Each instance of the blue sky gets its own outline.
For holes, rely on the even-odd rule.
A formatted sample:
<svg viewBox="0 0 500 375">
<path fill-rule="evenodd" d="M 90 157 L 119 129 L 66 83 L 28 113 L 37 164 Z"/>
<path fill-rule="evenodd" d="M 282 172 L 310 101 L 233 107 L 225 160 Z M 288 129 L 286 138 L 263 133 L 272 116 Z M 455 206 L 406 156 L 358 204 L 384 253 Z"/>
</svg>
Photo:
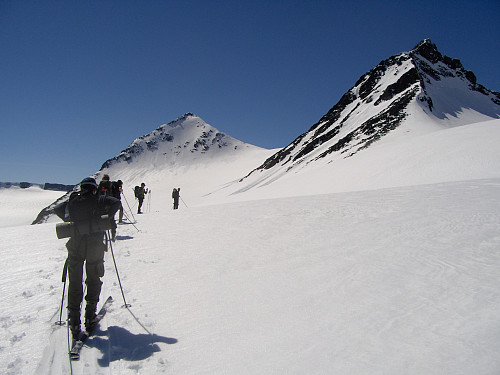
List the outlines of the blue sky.
<svg viewBox="0 0 500 375">
<path fill-rule="evenodd" d="M 135 139 L 188 112 L 192 112 L 223 132 L 245 142 L 267 148 L 284 147 L 321 118 L 362 75 L 384 59 L 412 48 L 423 39 L 430 38 L 442 53 L 461 60 L 465 68 L 473 71 L 482 85 L 500 92 L 499 62 L 500 58 L 500 4 L 499 0 L 451 1 L 273 1 L 146 1 L 50 1 L 0 0 L 0 181 L 58 182 L 72 184 L 99 170 L 103 162 L 116 155 Z"/>
</svg>

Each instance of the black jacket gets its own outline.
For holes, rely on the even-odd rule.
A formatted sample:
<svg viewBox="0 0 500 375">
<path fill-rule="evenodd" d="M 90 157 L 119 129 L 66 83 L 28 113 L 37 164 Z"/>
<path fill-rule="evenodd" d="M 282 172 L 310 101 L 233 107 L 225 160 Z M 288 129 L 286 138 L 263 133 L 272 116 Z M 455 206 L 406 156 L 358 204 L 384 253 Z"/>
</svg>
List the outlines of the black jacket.
<svg viewBox="0 0 500 375">
<path fill-rule="evenodd" d="M 85 230 L 79 231 L 83 233 L 95 232 L 95 229 L 90 229 L 96 220 L 100 219 L 104 215 L 108 215 L 111 220 L 122 204 L 119 199 L 106 195 L 98 195 L 87 192 L 76 192 L 72 193 L 68 201 L 61 203 L 54 208 L 54 212 L 65 222 L 73 222 L 80 227 L 85 227 Z M 101 234 L 104 231 L 98 230 Z"/>
</svg>

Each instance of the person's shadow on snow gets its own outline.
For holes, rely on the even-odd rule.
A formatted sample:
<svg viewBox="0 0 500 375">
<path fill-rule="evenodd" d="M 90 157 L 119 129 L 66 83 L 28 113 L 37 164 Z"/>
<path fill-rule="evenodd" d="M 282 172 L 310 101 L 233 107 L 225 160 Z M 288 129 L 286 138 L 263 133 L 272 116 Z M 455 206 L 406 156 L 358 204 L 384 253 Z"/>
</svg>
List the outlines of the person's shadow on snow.
<svg viewBox="0 0 500 375">
<path fill-rule="evenodd" d="M 121 327 L 111 326 L 105 331 L 99 330 L 95 331 L 93 336 L 87 341 L 86 346 L 97 348 L 103 353 L 103 357 L 98 360 L 99 367 L 108 367 L 111 362 L 120 360 L 135 361 L 143 360 L 153 355 L 153 353 L 161 351 L 160 347 L 156 343 L 176 344 L 178 340 L 174 338 L 165 337 L 154 334 L 134 334 Z"/>
<path fill-rule="evenodd" d="M 116 235 L 116 240 L 126 240 L 133 239 L 134 237 L 126 235 L 118 235 L 117 237 Z"/>
</svg>

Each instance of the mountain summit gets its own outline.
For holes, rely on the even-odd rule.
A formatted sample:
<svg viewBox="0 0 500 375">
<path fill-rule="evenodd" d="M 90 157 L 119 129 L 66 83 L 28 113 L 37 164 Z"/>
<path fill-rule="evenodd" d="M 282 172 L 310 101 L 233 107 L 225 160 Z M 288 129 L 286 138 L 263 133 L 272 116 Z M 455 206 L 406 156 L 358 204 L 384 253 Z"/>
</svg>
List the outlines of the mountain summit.
<svg viewBox="0 0 500 375">
<path fill-rule="evenodd" d="M 460 61 L 441 54 L 431 40 L 425 39 L 410 51 L 399 54 L 382 61 L 373 69 L 363 75 L 349 91 L 345 93 L 334 107 L 306 132 L 298 137 L 289 145 L 270 157 L 259 167 L 251 172 L 253 187 L 265 181 L 274 180 L 292 169 L 296 171 L 312 163 L 329 163 L 337 159 L 349 157 L 364 149 L 383 138 L 388 140 L 398 135 L 410 133 L 419 134 L 434 130 L 500 118 L 500 93 L 494 92 L 477 83 L 474 73 L 464 69 Z"/>
<path fill-rule="evenodd" d="M 194 162 L 219 157 L 228 157 L 238 151 L 256 147 L 237 140 L 219 131 L 210 125 L 204 122 L 201 118 L 190 113 L 186 114 L 167 124 L 162 125 L 148 134 L 134 140 L 128 147 L 115 157 L 106 161 L 101 167 L 101 171 L 117 168 L 120 164 L 125 162 L 128 168 L 133 167 L 137 164 L 146 164 L 150 167 L 164 169 L 175 166 L 192 165 Z"/>
<path fill-rule="evenodd" d="M 131 184 L 146 178 L 151 183 L 166 184 L 185 177 L 186 172 L 201 173 L 205 174 L 210 170 L 211 179 L 223 178 L 217 182 L 227 182 L 224 178 L 236 179 L 242 175 L 242 171 L 236 171 L 230 167 L 232 163 L 244 160 L 251 159 L 253 163 L 260 163 L 273 152 L 245 143 L 221 132 L 192 113 L 188 113 L 175 120 L 159 127 L 148 134 L 134 140 L 128 147 L 115 157 L 106 161 L 96 175 L 97 179 L 104 174 L 109 174 L 112 179 L 120 179 Z M 227 175 L 221 175 L 222 171 L 230 168 L 231 172 Z M 249 164 L 248 169 L 254 168 L 255 164 Z"/>
</svg>

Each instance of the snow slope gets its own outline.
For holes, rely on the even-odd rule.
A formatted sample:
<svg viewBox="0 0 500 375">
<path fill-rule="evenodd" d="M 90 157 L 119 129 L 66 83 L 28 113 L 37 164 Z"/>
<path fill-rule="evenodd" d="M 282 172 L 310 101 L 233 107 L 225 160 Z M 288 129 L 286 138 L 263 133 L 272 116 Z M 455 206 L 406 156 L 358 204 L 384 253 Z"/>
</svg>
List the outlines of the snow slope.
<svg viewBox="0 0 500 375">
<path fill-rule="evenodd" d="M 67 329 L 53 324 L 58 320 L 62 289 L 61 272 L 66 254 L 63 240 L 56 240 L 53 224 L 0 228 L 2 265 L 0 284 L 0 363 L 6 374 L 102 374 L 112 373 L 131 374 L 306 374 L 498 374 L 500 367 L 498 318 L 500 311 L 500 193 L 500 178 L 383 189 L 212 205 L 170 210 L 169 199 L 153 201 L 150 211 L 138 217 L 137 228 L 130 224 L 120 225 L 113 249 L 129 309 L 125 310 L 110 252 L 106 253 L 106 269 L 102 297 L 113 295 L 115 302 L 97 334 L 83 350 L 81 361 L 70 364 L 67 357 Z"/>
<path fill-rule="evenodd" d="M 44 190 L 38 186 L 33 186 L 25 189 L 15 186 L 8 188 L 0 188 L 0 217 L 0 227 L 24 225 L 31 224 L 42 208 L 65 194 L 57 191 Z M 22 196 L 22 200 L 18 198 Z"/>
<path fill-rule="evenodd" d="M 268 171 L 256 170 L 250 177 L 229 185 L 224 189 L 213 194 L 213 199 L 220 199 L 225 195 L 229 195 L 226 199 L 234 201 L 253 199 L 260 199 L 302 195 L 311 195 L 358 190 L 368 190 L 393 187 L 487 178 L 500 178 L 500 120 L 489 121 L 438 130 L 408 137 L 405 133 L 399 136 L 395 133 L 376 143 L 371 148 L 347 158 L 338 160 L 332 163 L 311 165 L 297 173 L 293 172 L 286 173 L 282 168 Z"/>
</svg>

